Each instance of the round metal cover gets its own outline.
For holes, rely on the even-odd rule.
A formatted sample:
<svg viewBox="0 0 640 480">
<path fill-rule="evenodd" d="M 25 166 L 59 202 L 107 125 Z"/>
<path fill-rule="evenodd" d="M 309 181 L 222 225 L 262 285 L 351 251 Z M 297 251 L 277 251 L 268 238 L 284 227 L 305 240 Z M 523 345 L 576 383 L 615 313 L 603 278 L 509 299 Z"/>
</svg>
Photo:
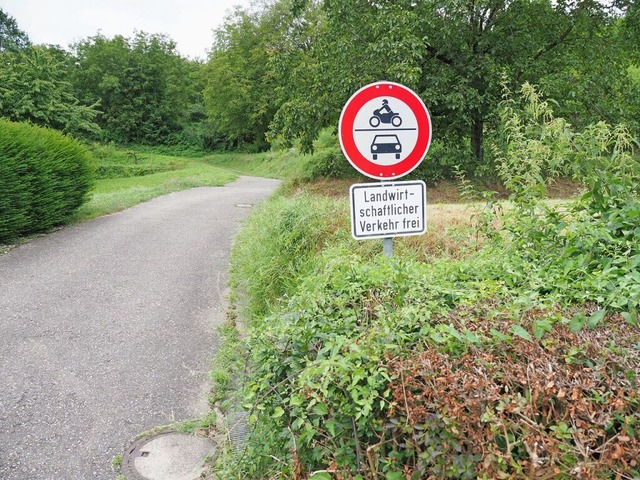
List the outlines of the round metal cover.
<svg viewBox="0 0 640 480">
<path fill-rule="evenodd" d="M 187 434 L 172 432 L 168 432 L 139 440 L 133 443 L 123 457 L 123 472 L 129 480 L 194 480 L 206 471 L 205 460 L 214 459 L 216 452 L 214 443 L 209 439 Z"/>
</svg>

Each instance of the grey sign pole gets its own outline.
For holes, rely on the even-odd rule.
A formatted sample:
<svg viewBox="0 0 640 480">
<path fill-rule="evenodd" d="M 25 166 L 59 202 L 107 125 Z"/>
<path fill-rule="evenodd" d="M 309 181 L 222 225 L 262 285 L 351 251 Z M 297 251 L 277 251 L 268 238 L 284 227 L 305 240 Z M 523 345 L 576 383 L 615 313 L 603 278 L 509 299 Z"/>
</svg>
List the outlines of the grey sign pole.
<svg viewBox="0 0 640 480">
<path fill-rule="evenodd" d="M 383 253 L 386 257 L 391 258 L 393 255 L 393 237 L 383 238 Z M 384 179 L 380 182 L 383 183 L 387 183 Z"/>
<path fill-rule="evenodd" d="M 389 237 L 391 238 L 384 238 L 384 242 L 383 249 L 384 255 L 390 258 L 393 256 L 393 237 Z"/>
</svg>

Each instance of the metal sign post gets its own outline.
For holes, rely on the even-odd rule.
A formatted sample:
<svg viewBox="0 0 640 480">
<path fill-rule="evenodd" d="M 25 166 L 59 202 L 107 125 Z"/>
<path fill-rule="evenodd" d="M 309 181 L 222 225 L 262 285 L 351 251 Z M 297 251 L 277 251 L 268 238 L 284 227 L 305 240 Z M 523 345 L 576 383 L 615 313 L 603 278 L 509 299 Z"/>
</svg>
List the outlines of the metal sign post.
<svg viewBox="0 0 640 480">
<path fill-rule="evenodd" d="M 390 258 L 393 256 L 393 237 L 389 237 L 384 239 L 383 250 L 384 255 Z"/>
<path fill-rule="evenodd" d="M 352 234 L 355 239 L 384 238 L 384 254 L 390 258 L 393 254 L 393 236 L 399 236 L 423 234 L 426 229 L 426 187 L 424 182 L 395 182 L 394 180 L 411 173 L 422 161 L 431 143 L 432 129 L 430 115 L 425 105 L 417 94 L 403 85 L 391 82 L 376 82 L 360 89 L 348 100 L 343 109 L 338 127 L 341 149 L 354 168 L 368 177 L 381 180 L 381 184 L 352 184 L 350 191 L 351 204 Z"/>
</svg>

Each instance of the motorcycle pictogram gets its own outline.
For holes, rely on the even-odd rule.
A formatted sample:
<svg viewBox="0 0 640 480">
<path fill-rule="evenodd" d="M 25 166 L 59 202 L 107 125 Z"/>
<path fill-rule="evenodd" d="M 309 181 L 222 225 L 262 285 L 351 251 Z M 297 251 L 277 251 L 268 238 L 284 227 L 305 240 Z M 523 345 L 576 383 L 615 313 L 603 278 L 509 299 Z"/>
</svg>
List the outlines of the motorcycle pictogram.
<svg viewBox="0 0 640 480">
<path fill-rule="evenodd" d="M 374 128 L 378 127 L 381 123 L 390 124 L 395 127 L 399 127 L 402 123 L 402 118 L 396 113 L 392 111 L 388 104 L 388 100 L 383 99 L 381 108 L 374 110 L 373 115 L 369 120 L 369 124 Z"/>
</svg>

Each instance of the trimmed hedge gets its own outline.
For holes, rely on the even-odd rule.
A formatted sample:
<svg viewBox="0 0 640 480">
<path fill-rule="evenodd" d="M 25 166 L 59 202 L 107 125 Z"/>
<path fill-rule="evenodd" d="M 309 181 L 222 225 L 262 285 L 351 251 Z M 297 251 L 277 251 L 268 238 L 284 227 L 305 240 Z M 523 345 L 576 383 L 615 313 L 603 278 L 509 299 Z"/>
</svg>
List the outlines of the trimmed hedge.
<svg viewBox="0 0 640 480">
<path fill-rule="evenodd" d="M 88 152 L 76 141 L 56 131 L 26 124 L 0 120 L 0 243 L 6 243 L 19 237 L 46 230 L 69 221 L 76 210 L 85 200 L 92 184 L 93 176 Z"/>
</svg>

